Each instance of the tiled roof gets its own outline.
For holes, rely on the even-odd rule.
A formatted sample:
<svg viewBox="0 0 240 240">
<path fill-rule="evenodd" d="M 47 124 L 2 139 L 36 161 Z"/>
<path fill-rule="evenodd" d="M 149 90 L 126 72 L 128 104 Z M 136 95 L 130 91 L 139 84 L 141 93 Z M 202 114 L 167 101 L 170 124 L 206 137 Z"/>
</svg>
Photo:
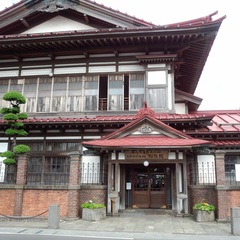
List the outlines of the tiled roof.
<svg viewBox="0 0 240 240">
<path fill-rule="evenodd" d="M 198 132 L 204 132 L 202 133 L 209 132 L 214 133 L 214 132 L 218 133 L 223 132 L 240 132 L 240 110 L 232 111 L 219 111 L 219 113 L 212 111 L 202 111 L 196 112 L 189 114 L 166 114 L 156 113 L 155 118 L 165 123 L 172 122 L 186 122 L 197 121 L 197 120 L 201 121 L 208 120 L 212 122 L 212 126 L 207 126 L 201 129 L 197 129 Z M 136 115 L 113 115 L 111 116 L 98 116 L 90 117 L 86 116 L 76 117 L 30 117 L 23 122 L 29 124 L 36 124 L 47 123 L 51 124 L 60 123 L 108 123 L 115 122 L 128 123 L 132 121 L 136 118 Z M 5 121 L 2 119 L 0 119 L 0 124 L 5 124 Z"/>
<path fill-rule="evenodd" d="M 199 146 L 204 145 L 209 145 L 209 142 L 204 140 L 196 139 L 189 139 L 175 138 L 154 136 L 134 137 L 130 136 L 128 137 L 120 138 L 104 140 L 98 140 L 88 141 L 81 143 L 85 146 L 98 147 L 104 148 L 105 147 L 120 147 L 122 148 L 127 147 L 125 148 L 134 147 L 152 147 L 150 148 L 158 147 L 162 148 L 166 147 L 175 148 L 190 148 Z"/>
<path fill-rule="evenodd" d="M 135 119 L 135 115 L 109 115 L 107 116 L 98 116 L 90 117 L 92 116 L 70 117 L 29 117 L 28 119 L 24 120 L 24 123 L 45 123 L 43 122 L 53 123 L 57 122 L 62 123 L 73 123 L 80 122 L 78 123 L 84 122 L 88 123 L 90 122 L 94 123 L 95 122 L 129 122 Z M 156 113 L 155 117 L 157 119 L 165 122 L 170 121 L 191 121 L 210 118 L 211 119 L 215 115 L 209 114 L 164 114 Z M 3 119 L 0 119 L 0 123 L 4 123 Z"/>
<path fill-rule="evenodd" d="M 178 28 L 191 27 L 200 26 L 206 24 L 217 22 L 221 22 L 226 16 L 224 16 L 216 20 L 214 20 L 211 18 L 219 12 L 217 11 L 206 16 L 190 20 L 186 21 L 168 24 L 163 25 L 160 27 L 167 28 Z M 96 2 L 93 0 L 84 0 L 85 2 L 92 3 L 96 6 L 103 8 L 112 12 L 115 12 L 116 14 L 120 14 L 126 17 L 129 17 L 142 24 L 151 28 L 155 27 L 159 27 L 160 26 L 139 18 L 134 17 L 136 16 L 131 16 L 126 13 L 121 12 L 118 10 L 113 9 L 102 4 L 100 4 Z M 16 3 L 11 6 L 6 8 L 1 11 L 0 10 L 0 14 L 4 14 L 6 12 L 27 2 L 26 0 L 20 0 L 20 1 Z"/>
<path fill-rule="evenodd" d="M 213 141 L 212 142 L 211 141 L 212 145 L 219 147 L 223 146 L 224 147 L 229 147 L 227 146 L 232 147 L 238 147 L 239 149 L 240 145 L 240 140 L 217 140 L 219 141 Z"/>
<path fill-rule="evenodd" d="M 158 119 L 156 117 L 156 113 L 154 110 L 147 106 L 147 104 L 145 101 L 144 105 L 138 112 L 134 117 L 134 120 L 129 123 L 121 128 L 113 132 L 102 138 L 103 139 L 117 138 L 119 135 L 123 135 L 126 132 L 130 130 L 128 129 L 136 128 L 137 125 L 142 124 L 147 122 L 153 124 L 154 124 L 158 127 L 164 129 L 164 131 L 179 137 L 188 139 L 191 138 L 191 137 L 180 131 L 174 128 L 169 126 Z"/>
</svg>

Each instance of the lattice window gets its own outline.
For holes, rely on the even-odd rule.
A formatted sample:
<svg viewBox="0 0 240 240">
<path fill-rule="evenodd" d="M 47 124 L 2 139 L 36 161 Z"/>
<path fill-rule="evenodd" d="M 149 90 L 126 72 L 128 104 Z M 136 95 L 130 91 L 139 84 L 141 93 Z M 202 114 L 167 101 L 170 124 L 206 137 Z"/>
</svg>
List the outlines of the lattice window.
<svg viewBox="0 0 240 240">
<path fill-rule="evenodd" d="M 225 158 L 225 174 L 226 184 L 233 185 L 240 185 L 240 155 L 226 155 Z"/>
<path fill-rule="evenodd" d="M 215 168 L 215 162 L 214 155 L 198 155 L 197 158 L 197 170 L 198 184 L 214 184 L 216 183 Z"/>
</svg>

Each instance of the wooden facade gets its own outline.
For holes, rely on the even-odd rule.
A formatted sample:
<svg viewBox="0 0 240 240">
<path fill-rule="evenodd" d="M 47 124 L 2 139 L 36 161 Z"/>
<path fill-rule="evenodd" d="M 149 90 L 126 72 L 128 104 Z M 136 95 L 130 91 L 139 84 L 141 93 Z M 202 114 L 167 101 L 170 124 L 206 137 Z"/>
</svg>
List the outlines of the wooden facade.
<svg viewBox="0 0 240 240">
<path fill-rule="evenodd" d="M 27 99 L 21 110 L 27 112 L 29 116 L 24 125 L 29 134 L 25 137 L 18 138 L 17 142 L 29 145 L 31 149 L 30 154 L 21 158 L 16 166 L 6 166 L 0 177 L 0 193 L 5 197 L 0 199 L 0 214 L 22 216 L 34 216 L 46 210 L 50 204 L 60 204 L 61 217 L 76 218 L 81 214 L 80 203 L 93 198 L 106 204 L 108 214 L 115 214 L 127 208 L 167 208 L 179 213 L 187 214 L 192 212 L 192 206 L 202 198 L 217 206 L 217 215 L 219 220 L 229 220 L 231 207 L 239 206 L 240 188 L 239 172 L 240 156 L 240 111 L 197 111 L 202 99 L 193 95 L 217 33 L 225 16 L 214 20 L 216 12 L 205 17 L 166 26 L 159 26 L 105 7 L 89 0 L 41 1 L 23 0 L 0 13 L 0 108 L 7 106 L 1 96 L 8 91 L 20 91 Z M 12 142 L 4 133 L 8 125 L 1 117 L 0 122 L 0 152 L 10 149 Z M 222 206 L 228 201 L 227 209 Z"/>
</svg>

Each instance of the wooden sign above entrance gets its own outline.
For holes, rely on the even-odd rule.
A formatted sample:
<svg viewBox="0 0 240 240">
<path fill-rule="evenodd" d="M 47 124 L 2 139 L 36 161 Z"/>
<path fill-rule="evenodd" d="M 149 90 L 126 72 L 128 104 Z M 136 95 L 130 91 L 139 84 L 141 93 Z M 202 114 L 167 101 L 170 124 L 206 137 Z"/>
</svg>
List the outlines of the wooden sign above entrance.
<svg viewBox="0 0 240 240">
<path fill-rule="evenodd" d="M 168 159 L 168 151 L 158 150 L 128 150 L 130 151 L 125 151 L 125 159 L 129 159 L 127 160 L 134 159 L 138 160 L 141 159 L 145 160 L 156 159 L 156 160 L 163 159 Z"/>
</svg>

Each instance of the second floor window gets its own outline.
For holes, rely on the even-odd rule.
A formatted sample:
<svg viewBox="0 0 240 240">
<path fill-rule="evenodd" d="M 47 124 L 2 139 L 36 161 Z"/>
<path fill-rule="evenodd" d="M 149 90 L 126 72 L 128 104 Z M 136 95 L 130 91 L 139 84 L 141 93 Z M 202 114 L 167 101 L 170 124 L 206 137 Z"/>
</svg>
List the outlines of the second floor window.
<svg viewBox="0 0 240 240">
<path fill-rule="evenodd" d="M 148 104 L 151 108 L 158 109 L 166 109 L 167 107 L 167 87 L 168 89 L 167 80 L 167 71 L 165 70 L 151 70 L 147 72 L 147 90 Z"/>
<path fill-rule="evenodd" d="M 30 113 L 39 112 L 37 113 L 60 112 L 77 112 L 116 111 L 126 111 L 124 110 L 136 111 L 142 108 L 145 100 L 147 101 L 148 105 L 154 109 L 171 109 L 169 102 L 172 102 L 172 89 L 171 80 L 169 76 L 167 68 L 165 67 L 159 69 L 149 69 L 145 72 L 104 74 L 99 75 L 95 74 L 72 76 L 61 76 L 32 78 L 28 78 L 16 80 L 4 80 L 3 89 L 0 90 L 0 99 L 4 93 L 13 90 L 20 92 L 27 98 L 22 110 Z M 3 101 L 0 101 L 0 107 L 4 105 Z"/>
</svg>

